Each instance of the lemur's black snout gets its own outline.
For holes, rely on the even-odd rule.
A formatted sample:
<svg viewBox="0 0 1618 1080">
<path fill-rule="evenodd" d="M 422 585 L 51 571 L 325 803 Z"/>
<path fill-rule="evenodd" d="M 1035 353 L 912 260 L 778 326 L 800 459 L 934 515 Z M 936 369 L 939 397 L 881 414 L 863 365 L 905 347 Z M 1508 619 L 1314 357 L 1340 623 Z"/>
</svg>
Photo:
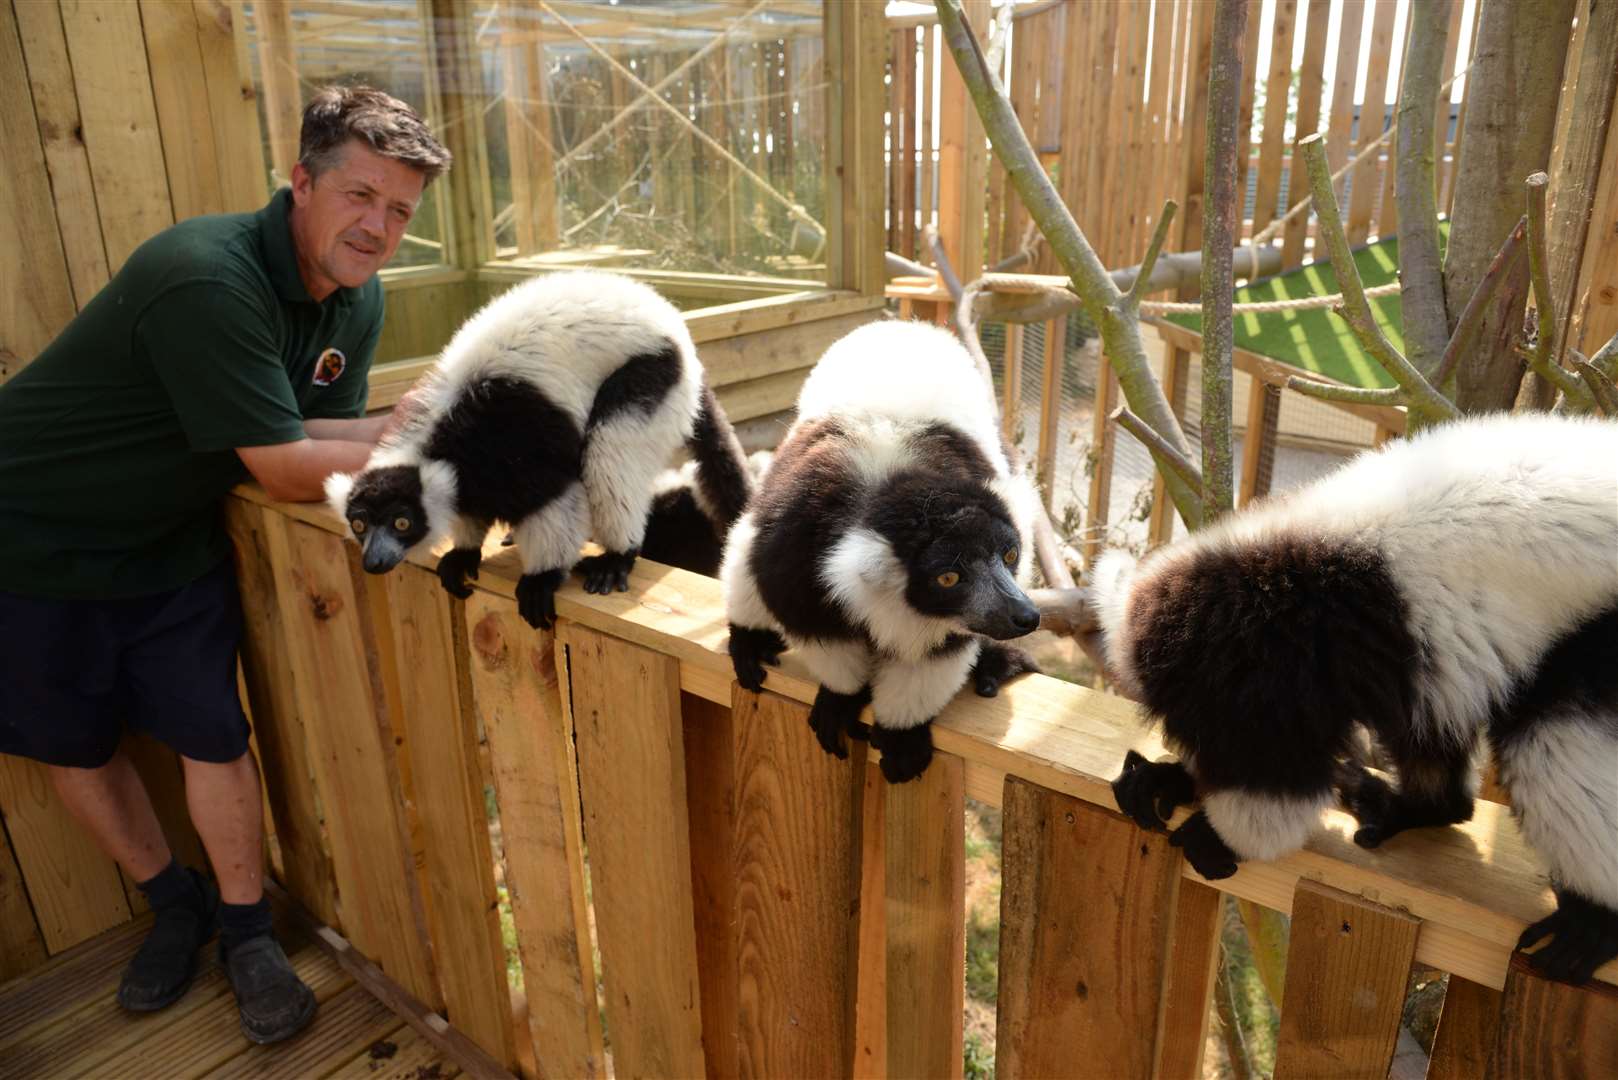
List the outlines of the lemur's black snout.
<svg viewBox="0 0 1618 1080">
<path fill-rule="evenodd" d="M 1028 633 L 1038 628 L 1041 616 L 1038 610 L 1030 603 L 1025 603 L 1020 609 L 1013 612 L 1010 618 L 1013 625 L 1023 633 Z"/>
</svg>

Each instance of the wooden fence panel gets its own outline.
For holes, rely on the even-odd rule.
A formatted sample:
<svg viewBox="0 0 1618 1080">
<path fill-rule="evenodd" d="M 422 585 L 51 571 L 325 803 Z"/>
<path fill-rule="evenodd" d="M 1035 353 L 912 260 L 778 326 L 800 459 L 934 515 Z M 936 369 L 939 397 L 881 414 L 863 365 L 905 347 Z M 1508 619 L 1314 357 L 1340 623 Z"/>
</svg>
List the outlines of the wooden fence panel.
<svg viewBox="0 0 1618 1080">
<path fill-rule="evenodd" d="M 22 872 L 4 826 L 0 822 L 0 984 L 45 963 L 48 956 L 44 938 L 32 910 Z"/>
<path fill-rule="evenodd" d="M 176 220 L 219 211 L 224 202 L 214 128 L 211 122 L 209 88 L 197 33 L 197 15 L 191 4 L 166 0 L 140 0 L 140 13 L 169 188 Z"/>
<path fill-rule="evenodd" d="M 383 657 L 357 548 L 330 532 L 289 520 L 270 510 L 266 518 L 271 531 L 276 593 L 287 641 L 296 700 L 309 746 L 312 770 L 331 845 L 338 896 L 339 927 L 361 952 L 377 961 L 385 972 L 431 1008 L 443 1004 L 432 973 L 400 774 L 382 669 Z"/>
<path fill-rule="evenodd" d="M 1163 834 L 1146 834 L 1122 815 L 1008 776 L 1004 786 L 1001 923 L 997 1071 L 1010 1076 L 1069 1076 L 1081 1062 L 1103 1063 L 1110 1077 L 1152 1077 L 1159 1012 L 1169 960 L 1170 915 L 1181 876 L 1181 859 Z M 1098 880 L 1112 883 L 1097 890 Z"/>
<path fill-rule="evenodd" d="M 313 780 L 313 765 L 296 694 L 290 642 L 279 603 L 275 577 L 276 558 L 286 559 L 285 531 L 280 519 L 256 504 L 237 498 L 226 499 L 225 521 L 236 555 L 237 579 L 245 616 L 241 663 L 271 818 L 280 851 L 285 885 L 304 907 L 330 926 L 338 923 L 336 880 L 324 833 L 323 820 Z"/>
<path fill-rule="evenodd" d="M 1302 880 L 1295 891 L 1275 1074 L 1278 1079 L 1297 1077 L 1380 1080 L 1388 1075 L 1401 1021 L 1405 992 L 1420 923 L 1414 918 L 1329 887 Z"/>
<path fill-rule="evenodd" d="M 1298 20 L 1298 0 L 1277 0 L 1274 10 L 1269 69 L 1265 83 L 1266 102 L 1259 143 L 1259 155 L 1255 201 L 1252 223 L 1253 234 L 1257 235 L 1276 218 L 1283 158 L 1287 150 L 1283 140 L 1287 117 L 1292 75 L 1292 55 Z M 1256 55 L 1244 60 L 1250 66 L 1256 67 Z M 1297 130 L 1304 132 L 1310 130 L 1300 125 Z M 1257 10 L 1248 17 L 1257 18 Z"/>
<path fill-rule="evenodd" d="M 728 676 L 722 680 L 725 704 L 686 691 L 681 694 L 681 708 L 690 836 L 704 839 L 692 845 L 692 880 L 704 1044 L 709 1077 L 740 1076 L 738 950 L 736 899 L 739 882 L 734 866 L 734 824 L 736 812 L 736 752 L 730 698 L 735 688 Z"/>
<path fill-rule="evenodd" d="M 1171 938 L 1152 1076 L 1157 1080 L 1201 1080 L 1202 1069 L 1212 997 L 1221 953 L 1222 895 L 1216 888 L 1185 878 L 1179 884 L 1171 927 Z"/>
<path fill-rule="evenodd" d="M 1507 974 L 1494 1050 L 1485 1077 L 1490 1080 L 1526 1077 L 1547 1080 L 1593 1080 L 1618 1076 L 1618 988 L 1600 982 L 1577 988 L 1536 974 L 1521 954 L 1514 956 Z"/>
<path fill-rule="evenodd" d="M 1300 71 L 1295 132 L 1304 135 L 1319 131 L 1323 89 L 1323 74 L 1331 4 L 1331 0 L 1309 0 L 1306 17 L 1304 54 Z M 1285 270 L 1302 264 L 1309 217 L 1308 212 L 1301 212 L 1283 228 L 1282 263 Z M 1288 172 L 1288 188 L 1285 203 L 1297 204 L 1308 190 L 1307 178 L 1298 155 L 1294 154 Z M 1282 213 L 1292 208 L 1286 205 Z"/>
<path fill-rule="evenodd" d="M 251 66 L 247 61 L 246 42 L 235 23 L 242 9 L 234 0 L 192 0 L 201 57 L 207 83 L 215 147 L 219 157 L 221 204 L 209 212 L 249 212 L 261 206 L 268 196 L 269 184 Z"/>
<path fill-rule="evenodd" d="M 705 1073 L 694 926 L 688 821 L 679 809 L 687 805 L 680 709 L 679 664 L 674 658 L 563 621 L 557 641 L 565 649 L 569 705 L 577 752 L 581 793 L 615 1072 L 627 1076 L 696 1076 Z"/>
<path fill-rule="evenodd" d="M 965 940 L 964 929 L 964 767 L 959 758 L 939 752 L 920 778 L 885 790 L 885 824 L 887 1076 L 895 1078 L 958 1076 L 962 1075 Z"/>
<path fill-rule="evenodd" d="M 1450 975 L 1429 1061 L 1427 1080 L 1472 1080 L 1484 1076 L 1496 1039 L 1501 1010 L 1502 992 L 1455 975 Z"/>
<path fill-rule="evenodd" d="M 589 933 L 579 807 L 571 740 L 565 725 L 552 635 L 531 629 L 516 613 L 514 602 L 478 590 L 464 607 L 472 695 L 487 736 L 502 832 L 506 874 L 522 963 L 530 1033 L 539 1070 L 546 1077 L 605 1077 L 605 1059 Z"/>
<path fill-rule="evenodd" d="M 483 780 L 477 754 L 477 726 L 468 684 L 469 672 L 457 661 L 466 657 L 464 628 L 435 572 L 406 564 L 385 577 L 399 679 L 399 731 L 410 765 L 411 787 L 426 853 L 424 872 L 427 918 L 440 985 L 450 1021 L 491 1055 L 509 1067 L 516 1063 L 513 1018 L 499 918 Z"/>
<path fill-rule="evenodd" d="M 865 770 L 861 745 L 844 761 L 823 753 L 807 723 L 808 707 L 771 693 L 755 694 L 736 688 L 732 706 L 734 769 L 732 845 L 736 982 L 737 1075 L 748 1076 L 830 1076 L 850 1074 L 859 877 L 858 811 Z"/>
</svg>

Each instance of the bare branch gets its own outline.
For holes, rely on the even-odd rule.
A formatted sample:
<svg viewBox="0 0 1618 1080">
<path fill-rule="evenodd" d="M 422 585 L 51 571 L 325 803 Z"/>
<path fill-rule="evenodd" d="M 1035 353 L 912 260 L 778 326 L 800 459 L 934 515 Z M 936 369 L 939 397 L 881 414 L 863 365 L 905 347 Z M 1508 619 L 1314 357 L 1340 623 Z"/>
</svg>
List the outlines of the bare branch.
<svg viewBox="0 0 1618 1080">
<path fill-rule="evenodd" d="M 1028 590 L 1027 594 L 1041 615 L 1040 629 L 1072 638 L 1099 629 L 1099 621 L 1096 613 L 1088 601 L 1088 590 L 1070 585 L 1060 587 Z"/>
<path fill-rule="evenodd" d="M 1366 351 L 1381 364 L 1404 392 L 1404 401 L 1409 407 L 1412 421 L 1434 422 L 1453 418 L 1460 415 L 1454 404 L 1446 398 L 1391 345 L 1377 324 L 1364 293 L 1364 287 L 1348 246 L 1327 165 L 1323 138 L 1317 133 L 1298 141 L 1298 149 L 1306 159 L 1318 219 L 1343 296 L 1343 316 Z"/>
<path fill-rule="evenodd" d="M 1575 359 L 1574 365 L 1589 391 L 1595 410 L 1607 417 L 1618 419 L 1618 384 L 1591 362 Z"/>
<path fill-rule="evenodd" d="M 1076 583 L 1063 554 L 1063 545 L 1059 542 L 1045 506 L 1040 504 L 1034 519 L 1034 538 L 1036 554 L 1046 582 L 1061 589 L 1072 589 Z"/>
<path fill-rule="evenodd" d="M 1125 429 L 1146 447 L 1161 470 L 1167 475 L 1171 473 L 1178 476 L 1189 486 L 1196 490 L 1206 499 L 1201 478 L 1195 465 L 1125 407 L 1120 406 L 1108 418 Z"/>
<path fill-rule="evenodd" d="M 1457 367 L 1461 353 L 1469 347 L 1482 323 L 1487 306 L 1500 285 L 1507 277 L 1520 251 L 1526 232 L 1527 218 L 1520 219 L 1500 247 L 1464 308 L 1451 335 L 1439 367 L 1432 380 L 1434 386 L 1443 387 L 1450 381 Z"/>
<path fill-rule="evenodd" d="M 1399 226 L 1399 248 L 1403 335 L 1412 365 L 1429 378 L 1439 367 L 1449 337 L 1435 197 L 1435 117 L 1451 10 L 1448 3 L 1429 2 L 1411 5 L 1409 41 L 1402 69 L 1401 87 L 1396 116 L 1395 176 Z"/>
<path fill-rule="evenodd" d="M 954 271 L 946 250 L 943 245 L 936 226 L 929 224 L 924 228 L 924 238 L 934 258 L 935 267 L 942 282 L 955 304 L 959 305 L 963 290 L 962 284 Z"/>
<path fill-rule="evenodd" d="M 1287 378 L 1286 387 L 1304 395 L 1326 401 L 1384 406 L 1398 406 L 1404 403 L 1402 392 L 1397 388 L 1367 388 L 1355 387 L 1333 382 L 1325 382 L 1298 376 L 1291 376 Z"/>
<path fill-rule="evenodd" d="M 933 271 L 923 265 L 891 251 L 883 253 L 886 272 L 889 278 L 906 276 L 927 277 L 933 277 Z"/>
<path fill-rule="evenodd" d="M 1151 277 L 1178 205 L 1174 200 L 1169 199 L 1165 203 L 1145 256 L 1136 271 L 1135 278 L 1122 302 L 1130 311 L 1138 311 L 1141 301 L 1148 290 Z"/>
<path fill-rule="evenodd" d="M 1556 338 L 1556 323 L 1549 276 L 1546 234 L 1548 174 L 1540 170 L 1526 179 L 1527 209 L 1526 220 L 1530 273 L 1535 300 L 1537 324 L 1537 337 L 1534 348 L 1523 357 L 1535 373 L 1562 393 L 1570 405 L 1580 412 L 1588 412 L 1595 404 L 1584 384 L 1554 360 L 1554 346 Z"/>
<path fill-rule="evenodd" d="M 1595 366 L 1610 378 L 1618 379 L 1618 332 L 1600 349 L 1593 356 L 1589 357 L 1588 362 Z"/>
</svg>

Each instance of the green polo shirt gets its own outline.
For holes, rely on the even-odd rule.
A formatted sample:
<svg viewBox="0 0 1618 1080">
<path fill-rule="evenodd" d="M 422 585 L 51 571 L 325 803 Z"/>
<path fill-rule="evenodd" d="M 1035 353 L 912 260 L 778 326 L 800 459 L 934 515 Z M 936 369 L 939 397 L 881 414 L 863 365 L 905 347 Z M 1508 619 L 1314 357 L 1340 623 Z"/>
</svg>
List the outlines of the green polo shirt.
<svg viewBox="0 0 1618 1080">
<path fill-rule="evenodd" d="M 55 598 L 116 598 L 156 593 L 190 583 L 218 564 L 230 551 L 221 516 L 221 496 L 248 475 L 234 448 L 284 443 L 304 438 L 304 419 L 357 417 L 364 412 L 369 368 L 383 320 L 383 295 L 378 279 L 313 302 L 299 276 L 289 225 L 290 189 L 283 189 L 258 213 L 200 217 L 178 224 L 143 244 L 109 283 L 35 360 L 0 388 L 0 592 Z"/>
</svg>

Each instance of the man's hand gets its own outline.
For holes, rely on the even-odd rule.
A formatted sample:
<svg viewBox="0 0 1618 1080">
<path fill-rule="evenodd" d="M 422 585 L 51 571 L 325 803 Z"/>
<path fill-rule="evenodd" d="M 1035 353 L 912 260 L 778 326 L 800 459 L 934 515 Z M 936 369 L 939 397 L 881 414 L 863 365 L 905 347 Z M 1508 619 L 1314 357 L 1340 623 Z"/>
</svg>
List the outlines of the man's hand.
<svg viewBox="0 0 1618 1080">
<path fill-rule="evenodd" d="M 328 439 L 304 439 L 292 442 L 262 446 L 237 448 L 236 452 L 251 473 L 273 500 L 289 502 L 316 502 L 324 499 L 324 483 L 327 476 L 337 472 L 352 472 L 363 468 L 373 449 L 371 443 Z"/>
</svg>

